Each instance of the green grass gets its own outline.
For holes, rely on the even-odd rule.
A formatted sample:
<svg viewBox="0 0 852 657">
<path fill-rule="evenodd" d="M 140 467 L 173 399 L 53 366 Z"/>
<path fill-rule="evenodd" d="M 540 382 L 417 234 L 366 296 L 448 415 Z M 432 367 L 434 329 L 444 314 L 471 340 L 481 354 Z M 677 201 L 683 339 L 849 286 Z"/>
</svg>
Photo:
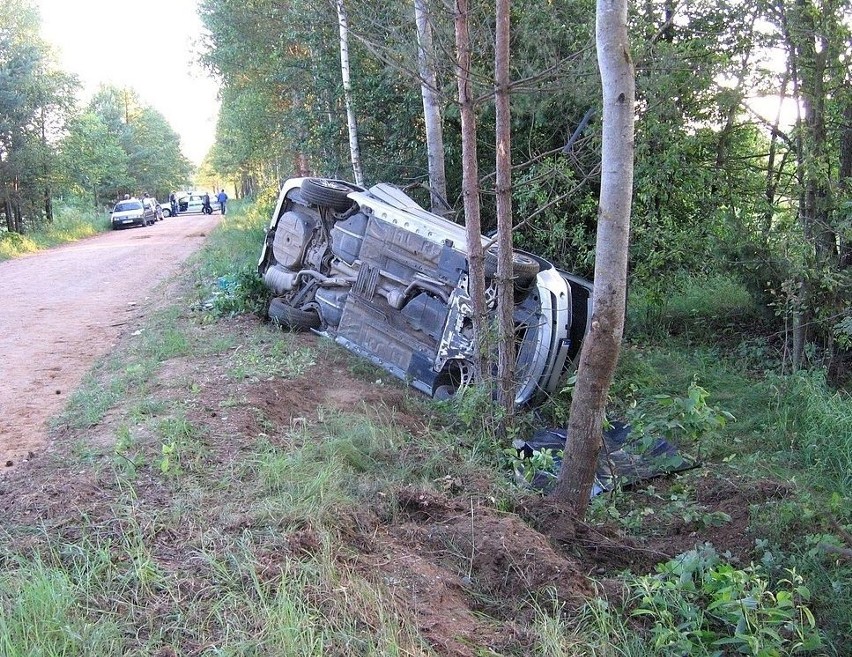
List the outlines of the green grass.
<svg viewBox="0 0 852 657">
<path fill-rule="evenodd" d="M 430 650 L 402 616 L 384 586 L 347 565 L 345 541 L 340 541 L 341 519 L 372 499 L 391 481 L 397 482 L 424 466 L 423 477 L 433 476 L 435 462 L 421 455 L 441 449 L 425 448 L 399 464 L 399 449 L 413 439 L 393 423 L 393 413 L 344 414 L 321 408 L 317 424 L 298 424 L 282 436 L 275 425 L 258 421 L 259 428 L 274 433 L 234 455 L 227 434 L 212 436 L 193 418 L 213 410 L 224 416 L 241 411 L 246 403 L 240 387 L 262 380 L 303 376 L 335 347 L 326 343 L 319 354 L 295 343 L 295 337 L 259 324 L 239 343 L 215 334 L 207 310 L 191 309 L 180 299 L 175 307 L 153 314 L 137 335 L 128 335 L 115 353 L 102 360 L 74 396 L 58 424 L 78 435 L 78 447 L 56 461 L 95 479 L 109 506 L 60 527 L 35 531 L 28 524 L 5 524 L 0 559 L 0 652 L 4 655 L 170 654 L 265 655 L 430 655 Z M 221 382 L 235 387 L 216 408 L 201 407 L 198 398 L 208 381 L 204 373 L 183 372 L 182 363 L 215 356 L 224 364 Z M 113 445 L 89 444 L 85 437 L 110 415 Z M 308 530 L 316 547 L 309 554 L 286 547 Z M 179 374 L 171 384 L 157 380 L 164 368 L 176 368 Z"/>
<path fill-rule="evenodd" d="M 578 611 L 565 609 L 565 605 L 556 601 L 549 608 L 533 605 L 534 618 L 531 630 L 534 638 L 534 654 L 544 657 L 588 657 L 649 657 L 654 654 L 647 642 L 630 624 L 626 616 L 619 612 L 618 605 L 610 602 L 602 592 L 599 596 L 590 600 Z"/>
<path fill-rule="evenodd" d="M 315 365 L 316 356 L 314 347 L 304 347 L 297 344 L 295 335 L 281 332 L 271 325 L 266 331 L 259 331 L 256 335 L 256 341 L 244 342 L 233 354 L 229 361 L 229 375 L 235 379 L 260 379 L 267 380 L 275 377 L 294 379 L 303 376 Z"/>
<path fill-rule="evenodd" d="M 86 376 L 81 384 L 74 392 L 68 405 L 58 419 L 58 423 L 77 429 L 92 427 L 102 420 L 107 412 L 121 400 L 134 395 L 144 395 L 152 385 L 152 379 L 160 363 L 181 356 L 185 356 L 196 351 L 201 338 L 196 336 L 194 344 L 181 326 L 185 312 L 178 306 L 154 314 L 152 320 L 138 332 L 124 336 L 127 350 L 121 357 L 108 356 L 97 364 L 93 374 Z M 160 408 L 156 400 L 148 399 L 139 407 Z"/>
<path fill-rule="evenodd" d="M 800 373 L 800 374 L 775 381 L 773 405 L 771 411 L 776 419 L 775 426 L 790 451 L 802 465 L 807 480 L 812 486 L 830 493 L 835 493 L 846 499 L 852 499 L 852 397 L 841 391 L 829 390 L 821 373 Z"/>
<path fill-rule="evenodd" d="M 17 555 L 4 561 L 3 571 L 0 575 L 0 653 L 6 657 L 50 656 L 94 654 L 105 655 L 122 655 L 123 638 L 121 624 L 112 616 L 91 613 L 83 601 L 90 597 L 92 580 L 103 575 L 103 554 L 90 554 L 88 560 L 76 564 L 69 569 L 47 565 L 38 557 L 27 559 Z"/>
<path fill-rule="evenodd" d="M 0 261 L 6 260 L 91 236 L 110 229 L 108 215 L 96 212 L 81 204 L 75 204 L 64 206 L 60 204 L 56 207 L 54 221 L 32 232 L 22 235 L 16 233 L 0 232 Z"/>
<path fill-rule="evenodd" d="M 629 290 L 629 300 L 626 322 L 626 334 L 630 339 L 653 340 L 669 339 L 674 334 L 681 339 L 695 343 L 716 344 L 722 339 L 735 334 L 737 342 L 743 329 L 752 331 L 763 322 L 764 312 L 757 308 L 745 287 L 733 279 L 723 275 L 712 275 L 696 278 L 683 274 L 659 281 L 653 285 L 637 286 Z"/>
<path fill-rule="evenodd" d="M 623 351 L 611 397 L 615 417 L 629 417 L 631 411 L 656 395 L 684 395 L 692 377 L 711 394 L 707 402 L 731 413 L 737 418 L 701 444 L 706 468 L 732 474 L 744 481 L 765 476 L 793 485 L 791 495 L 754 509 L 752 522 L 769 580 L 775 582 L 788 578 L 791 569 L 803 577 L 812 594 L 810 605 L 828 639 L 819 654 L 839 655 L 850 635 L 852 566 L 823 549 L 824 544 L 851 547 L 843 541 L 852 523 L 852 400 L 847 391 L 829 389 L 821 372 L 779 376 L 780 360 L 759 333 L 761 315 L 743 292 L 724 279 L 696 281 L 683 280 L 663 302 L 646 292 L 636 295 L 628 317 L 636 323 L 628 329 L 632 345 Z M 745 333 L 741 318 L 754 317 L 753 334 Z M 600 632 L 603 621 L 599 618 L 589 632 Z M 682 326 L 673 336 L 670 329 L 674 323 Z"/>
<path fill-rule="evenodd" d="M 186 276 L 184 294 L 173 307 L 156 313 L 88 376 L 59 421 L 76 445 L 56 458 L 59 479 L 70 477 L 99 492 L 99 506 L 40 523 L 13 519 L 0 530 L 0 655 L 433 655 L 434 651 L 395 597 L 412 593 L 359 563 L 352 535 L 369 544 L 358 524 L 385 526 L 402 518 L 397 491 L 406 486 L 456 495 L 465 510 L 474 494 L 510 514 L 520 494 L 509 481 L 493 438 L 493 406 L 474 395 L 437 409 L 415 397 L 402 402 L 410 414 L 422 416 L 429 429 L 413 435 L 385 405 L 354 404 L 345 411 L 319 407 L 292 415 L 289 425 L 263 405 L 252 406 L 259 390 L 290 393 L 293 380 L 321 379 L 323 362 L 352 371 L 365 381 L 390 378 L 327 341 L 309 342 L 265 325 L 238 320 L 240 334 L 220 318 L 251 309 L 252 297 L 230 284 L 255 265 L 266 218 L 235 206 Z M 767 376 L 760 341 L 736 343 L 745 318 L 761 316 L 741 290 L 723 278 L 681 281 L 659 309 L 650 295 L 633 299 L 630 316 L 688 325 L 672 337 L 650 320 L 632 329 L 611 394 L 610 417 L 628 419 L 639 410 L 652 420 L 666 417 L 660 399 L 687 399 L 693 381 L 708 393 L 705 406 L 729 411 L 737 419 L 711 431 L 699 421 L 672 435 L 703 455 L 704 469 L 738 487 L 768 476 L 790 484 L 790 494 L 752 509 L 752 527 L 758 540 L 756 565 L 719 563 L 699 583 L 706 600 L 663 573 L 623 577 L 624 596 L 591 598 L 580 610 L 531 598 L 504 613 L 519 615 L 522 639 L 502 654 L 631 656 L 672 655 L 673 630 L 656 646 L 654 628 L 686 627 L 718 594 L 717 583 L 727 577 L 735 589 L 756 591 L 777 596 L 794 570 L 810 590 L 810 606 L 826 639 L 823 650 L 804 654 L 841 655 L 850 632 L 852 568 L 823 547 L 845 545 L 839 528 L 850 531 L 850 459 L 852 440 L 852 403 L 847 393 L 830 390 L 819 375 Z M 666 512 L 695 516 L 697 525 L 717 521 L 684 479 L 668 491 Z M 497 624 L 507 620 L 488 615 L 506 602 L 481 601 L 469 592 L 472 613 Z M 624 511 L 617 520 L 639 541 L 645 528 L 638 516 Z M 629 614 L 646 607 L 645 592 L 659 605 L 646 624 Z M 95 444 L 87 439 L 99 428 L 110 433 Z M 606 508 L 589 521 L 614 520 Z M 475 654 L 493 654 L 483 646 L 472 646 Z M 703 630 L 692 624 L 693 640 Z"/>
<path fill-rule="evenodd" d="M 249 312 L 265 316 L 269 296 L 256 270 L 269 216 L 256 205 L 245 206 L 237 202 L 217 229 L 211 235 L 196 261 L 196 288 L 199 306 L 216 316 L 224 316 Z"/>
</svg>

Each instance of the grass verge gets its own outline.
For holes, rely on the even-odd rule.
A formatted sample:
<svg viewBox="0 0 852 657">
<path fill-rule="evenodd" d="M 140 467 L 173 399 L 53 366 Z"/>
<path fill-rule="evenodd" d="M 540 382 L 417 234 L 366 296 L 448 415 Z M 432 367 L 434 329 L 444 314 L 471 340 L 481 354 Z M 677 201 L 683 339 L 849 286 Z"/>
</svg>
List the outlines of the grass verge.
<svg viewBox="0 0 852 657">
<path fill-rule="evenodd" d="M 110 228 L 108 215 L 100 213 L 78 204 L 64 205 L 57 206 L 53 222 L 25 235 L 7 232 L 0 232 L 0 262 L 25 254 L 34 252 L 81 239 L 106 231 Z"/>
<path fill-rule="evenodd" d="M 322 340 L 279 331 L 241 312 L 262 299 L 252 273 L 266 217 L 235 206 L 178 285 L 173 305 L 155 313 L 94 369 L 56 425 L 55 450 L 0 483 L 0 655 L 87 655 L 500 655 L 843 654 L 850 628 L 850 567 L 841 556 L 849 530 L 849 397 L 827 389 L 818 376 L 769 377 L 695 338 L 636 342 L 625 351 L 611 399 L 613 416 L 669 423 L 672 439 L 703 458 L 703 469 L 596 500 L 587 527 L 579 525 L 571 539 L 553 543 L 531 526 L 555 525 L 554 516 L 537 516 L 536 496 L 514 484 L 490 432 L 489 404 L 472 396 L 437 408 Z M 716 426 L 689 412 L 727 410 L 737 420 Z M 694 385 L 707 393 L 688 407 Z M 675 542 L 685 549 L 664 554 Z"/>
</svg>

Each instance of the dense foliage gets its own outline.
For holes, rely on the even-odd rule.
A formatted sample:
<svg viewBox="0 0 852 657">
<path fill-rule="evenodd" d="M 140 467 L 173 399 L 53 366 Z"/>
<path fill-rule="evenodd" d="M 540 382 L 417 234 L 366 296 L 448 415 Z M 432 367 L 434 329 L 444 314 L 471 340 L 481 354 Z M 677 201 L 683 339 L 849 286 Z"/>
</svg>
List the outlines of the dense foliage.
<svg viewBox="0 0 852 657">
<path fill-rule="evenodd" d="M 86 197 L 95 208 L 125 193 L 164 195 L 185 183 L 189 178 L 190 164 L 181 153 L 179 138 L 160 113 L 142 104 L 131 89 L 102 88 L 85 108 L 79 107 L 75 95 L 77 83 L 75 77 L 58 69 L 53 60 L 51 48 L 39 35 L 40 18 L 31 0 L 3 0 L 0 4 L 0 219 L 4 233 L 28 233 L 54 221 L 53 199 Z"/>
<path fill-rule="evenodd" d="M 685 3 L 657 0 L 635 5 L 631 15 L 631 42 L 637 67 L 636 167 L 630 266 L 633 284 L 664 293 L 670 279 L 685 274 L 729 274 L 743 282 L 774 324 L 789 366 L 826 366 L 837 381 L 848 368 L 852 329 L 850 301 L 852 251 L 850 179 L 852 172 L 852 102 L 849 0 L 762 3 L 722 0 Z M 213 165 L 249 190 L 300 173 L 350 177 L 334 3 L 285 3 L 280 0 L 203 0 L 200 11 L 210 33 L 202 61 L 222 80 L 223 101 Z M 512 110 L 516 243 L 588 276 L 592 269 L 599 179 L 599 81 L 594 55 L 594 6 L 585 0 L 512 8 Z M 367 182 L 388 180 L 414 189 L 428 182 L 413 3 L 348 1 L 347 8 L 354 101 Z M 474 2 L 470 22 L 475 25 L 473 77 L 479 104 L 479 162 L 483 180 L 484 227 L 493 227 L 493 7 Z M 454 98 L 454 52 L 451 7 L 433 2 L 429 7 L 437 53 L 436 72 L 443 103 L 443 124 L 449 199 L 459 211 L 461 181 L 458 108 Z M 764 110 L 784 101 L 785 113 Z"/>
<path fill-rule="evenodd" d="M 147 193 L 158 198 L 166 198 L 170 191 L 181 187 L 189 178 L 190 164 L 181 153 L 179 137 L 159 112 L 143 104 L 132 90 L 102 86 L 84 110 L 72 120 L 67 134 L 60 144 L 60 155 L 68 186 L 81 194 L 88 194 L 96 205 L 119 197 L 124 193 L 138 194 Z"/>
</svg>

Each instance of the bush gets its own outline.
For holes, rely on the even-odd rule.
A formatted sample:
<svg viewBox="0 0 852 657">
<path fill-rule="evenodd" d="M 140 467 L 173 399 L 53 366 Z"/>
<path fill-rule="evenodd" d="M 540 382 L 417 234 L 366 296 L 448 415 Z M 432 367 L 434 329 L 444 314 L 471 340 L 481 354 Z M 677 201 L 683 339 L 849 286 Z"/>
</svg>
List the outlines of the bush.
<svg viewBox="0 0 852 657">
<path fill-rule="evenodd" d="M 0 261 L 92 236 L 110 229 L 108 217 L 77 201 L 70 201 L 56 204 L 52 223 L 45 223 L 25 235 L 4 231 L 0 232 Z"/>
<path fill-rule="evenodd" d="M 654 647 L 663 650 L 665 654 L 716 655 L 732 650 L 739 654 L 759 656 L 770 656 L 815 650 L 822 646 L 813 615 L 807 605 L 811 595 L 794 569 L 787 572 L 788 576 L 772 585 L 761 567 L 753 565 L 740 569 L 725 562 L 710 545 L 706 545 L 681 555 L 657 567 L 658 574 L 633 578 L 629 583 L 631 615 L 647 621 Z"/>
</svg>

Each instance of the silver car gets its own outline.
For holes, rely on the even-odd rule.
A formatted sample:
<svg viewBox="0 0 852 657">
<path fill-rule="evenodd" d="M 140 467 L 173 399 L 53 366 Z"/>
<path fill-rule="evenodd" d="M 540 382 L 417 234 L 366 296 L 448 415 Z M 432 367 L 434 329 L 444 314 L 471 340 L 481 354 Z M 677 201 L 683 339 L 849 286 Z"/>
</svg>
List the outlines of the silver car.
<svg viewBox="0 0 852 657">
<path fill-rule="evenodd" d="M 111 214 L 111 225 L 113 229 L 136 225 L 145 226 L 156 223 L 157 219 L 156 210 L 152 204 L 143 203 L 143 200 L 136 198 L 129 198 L 118 202 L 115 206 Z"/>
<path fill-rule="evenodd" d="M 431 396 L 446 397 L 472 381 L 474 345 L 472 331 L 472 309 L 468 285 L 467 237 L 463 227 L 424 209 L 395 186 L 383 183 L 367 189 L 342 181 L 313 178 L 288 179 L 281 190 L 266 236 L 257 270 L 274 296 L 269 308 L 270 319 L 294 329 L 308 329 L 331 338 Z M 535 403 L 552 392 L 578 355 L 590 317 L 592 283 L 559 270 L 545 259 L 519 251 L 514 254 L 517 404 Z M 486 250 L 487 305 L 493 314 L 496 304 L 496 255 Z"/>
</svg>

